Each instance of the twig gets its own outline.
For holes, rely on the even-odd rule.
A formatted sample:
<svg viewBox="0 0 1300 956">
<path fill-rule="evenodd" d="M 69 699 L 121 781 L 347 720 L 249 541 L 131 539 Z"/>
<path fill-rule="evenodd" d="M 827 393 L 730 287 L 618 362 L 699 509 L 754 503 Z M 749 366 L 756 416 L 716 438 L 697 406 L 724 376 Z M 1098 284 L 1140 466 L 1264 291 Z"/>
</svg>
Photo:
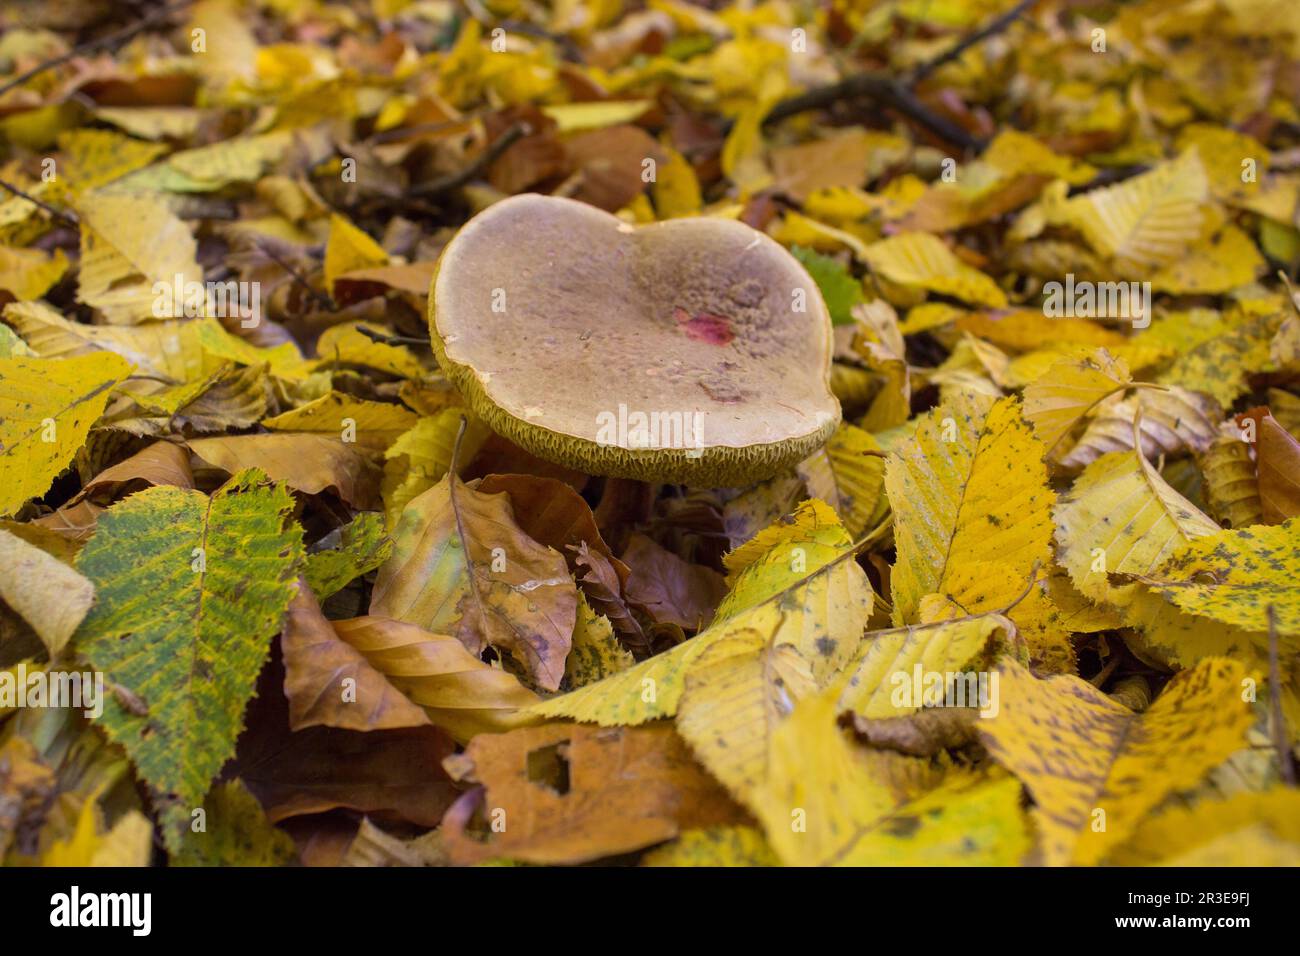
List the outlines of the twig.
<svg viewBox="0 0 1300 956">
<path fill-rule="evenodd" d="M 527 22 L 507 19 L 502 21 L 500 25 L 503 29 L 552 42 L 560 49 L 564 59 L 580 64 L 585 62 L 581 47 L 568 36 L 554 33 Z"/>
<path fill-rule="evenodd" d="M 460 171 L 414 187 L 407 192 L 407 196 L 428 196 L 438 194 L 456 189 L 469 183 L 490 165 L 518 140 L 532 132 L 531 126 L 523 122 L 519 122 L 510 127 L 476 157 L 473 161 Z"/>
<path fill-rule="evenodd" d="M 124 42 L 180 9 L 190 5 L 194 0 L 173 0 L 172 3 L 165 4 L 135 23 L 98 39 L 80 45 L 57 57 L 44 61 L 31 69 L 0 86 L 0 97 L 38 75 L 77 57 L 109 48 Z"/>
<path fill-rule="evenodd" d="M 1274 742 L 1277 750 L 1282 778 L 1289 786 L 1296 786 L 1296 775 L 1281 703 L 1282 689 L 1280 671 L 1275 607 L 1271 603 L 1266 610 L 1268 621 L 1271 720 Z"/>
<path fill-rule="evenodd" d="M 937 57 L 915 68 L 903 82 L 881 72 L 859 73 L 833 84 L 813 89 L 781 101 L 765 116 L 764 125 L 770 125 L 796 114 L 827 107 L 842 100 L 869 99 L 898 112 L 948 142 L 966 149 L 982 149 L 985 141 L 972 135 L 960 126 L 927 108 L 912 91 L 912 87 L 940 66 L 961 56 L 966 50 L 1008 27 L 1036 0 L 1022 0 L 1015 7 L 966 37 Z"/>
<path fill-rule="evenodd" d="M 329 295 L 314 288 L 307 281 L 295 268 L 281 258 L 267 246 L 261 243 L 256 243 L 256 248 L 287 273 L 295 282 L 305 289 L 314 300 L 327 311 L 332 312 L 338 311 L 338 306 Z"/>
<path fill-rule="evenodd" d="M 1030 595 L 1033 589 L 1039 582 L 1037 577 L 1042 561 L 1036 560 L 1031 569 L 1028 583 L 1020 595 L 1013 601 L 997 613 L 1004 615 L 1008 614 Z"/>
<path fill-rule="evenodd" d="M 986 39 L 1006 29 L 1038 0 L 1022 0 L 1015 7 L 993 20 L 985 26 L 964 38 L 942 54 L 914 68 L 908 79 L 908 86 L 914 86 L 941 66 L 957 59 L 969 49 Z"/>
<path fill-rule="evenodd" d="M 928 129 L 937 136 L 964 149 L 982 148 L 983 141 L 951 121 L 931 111 L 903 84 L 891 77 L 880 73 L 859 73 L 834 84 L 816 88 L 778 102 L 764 119 L 764 125 L 770 125 L 797 114 L 823 108 L 843 100 L 871 99 L 893 109 Z"/>
<path fill-rule="evenodd" d="M 362 325 L 357 325 L 356 330 L 378 344 L 393 345 L 418 345 L 429 346 L 431 341 L 428 337 L 424 338 L 394 334 L 385 334 Z"/>
<path fill-rule="evenodd" d="M 57 209 L 34 197 L 5 181 L 0 179 L 0 187 L 10 192 L 20 198 L 32 203 L 52 216 L 74 227 L 79 227 L 79 219 L 74 213 Z"/>
</svg>

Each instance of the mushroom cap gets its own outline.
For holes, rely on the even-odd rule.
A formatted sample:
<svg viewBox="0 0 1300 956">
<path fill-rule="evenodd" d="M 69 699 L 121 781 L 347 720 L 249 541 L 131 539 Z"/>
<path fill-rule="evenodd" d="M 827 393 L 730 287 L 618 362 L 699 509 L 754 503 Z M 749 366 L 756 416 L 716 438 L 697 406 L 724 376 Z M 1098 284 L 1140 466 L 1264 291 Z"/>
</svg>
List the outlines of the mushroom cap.
<svg viewBox="0 0 1300 956">
<path fill-rule="evenodd" d="M 581 202 L 526 193 L 495 203 L 469 221 L 443 250 L 429 297 L 431 340 L 440 365 L 489 427 L 536 455 L 592 474 L 709 486 L 738 485 L 760 480 L 807 456 L 826 441 L 840 421 L 840 407 L 830 389 L 832 334 L 829 313 L 812 278 L 789 252 L 771 238 L 734 219 L 690 218 L 634 227 Z"/>
</svg>

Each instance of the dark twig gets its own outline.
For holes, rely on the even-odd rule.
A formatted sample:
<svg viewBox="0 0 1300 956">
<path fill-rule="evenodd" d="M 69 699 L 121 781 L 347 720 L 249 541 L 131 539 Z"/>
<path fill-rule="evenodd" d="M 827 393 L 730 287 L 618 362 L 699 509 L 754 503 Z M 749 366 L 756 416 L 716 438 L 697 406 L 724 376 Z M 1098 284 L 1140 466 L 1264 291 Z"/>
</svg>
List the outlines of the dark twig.
<svg viewBox="0 0 1300 956">
<path fill-rule="evenodd" d="M 1270 604 L 1267 608 L 1269 649 L 1271 722 L 1275 746 L 1278 754 L 1281 774 L 1284 781 L 1291 786 L 1296 786 L 1296 774 L 1281 702 L 1282 692 L 1279 658 L 1276 614 L 1274 606 Z"/>
<path fill-rule="evenodd" d="M 323 308 L 329 312 L 338 311 L 338 306 L 329 295 L 316 289 L 291 265 L 280 257 L 266 245 L 257 242 L 256 248 L 282 269 L 299 285 Z"/>
<path fill-rule="evenodd" d="M 431 341 L 428 337 L 407 336 L 395 334 L 386 334 L 362 325 L 356 326 L 357 331 L 378 344 L 391 345 L 412 345 L 429 346 Z"/>
<path fill-rule="evenodd" d="M 419 196 L 426 197 L 457 189 L 469 183 L 479 175 L 518 140 L 532 132 L 529 124 L 521 122 L 513 125 L 504 132 L 469 164 L 458 172 L 418 185 L 407 191 L 407 196 Z"/>
<path fill-rule="evenodd" d="M 0 96 L 21 85 L 38 75 L 73 59 L 104 49 L 109 49 L 130 39 L 138 33 L 165 19 L 175 12 L 191 4 L 194 0 L 175 0 L 161 6 L 140 20 L 121 29 L 98 39 L 80 45 L 57 57 L 44 61 L 31 69 L 0 86 Z"/>
<path fill-rule="evenodd" d="M 797 114 L 823 108 L 844 100 L 869 99 L 893 109 L 926 128 L 944 140 L 966 149 L 977 149 L 984 143 L 958 125 L 929 109 L 903 84 L 891 77 L 881 73 L 859 73 L 834 84 L 816 88 L 781 101 L 764 118 L 764 125 L 770 125 Z"/>
<path fill-rule="evenodd" d="M 812 89 L 777 103 L 764 119 L 765 126 L 797 114 L 826 107 L 843 100 L 869 99 L 897 112 L 946 141 L 965 149 L 981 149 L 985 141 L 972 135 L 960 126 L 928 108 L 912 91 L 912 87 L 940 66 L 959 57 L 967 50 L 1015 22 L 1035 0 L 1022 0 L 1015 7 L 964 38 L 939 56 L 917 67 L 902 81 L 884 73 L 874 72 L 854 74 L 837 83 Z"/>
<path fill-rule="evenodd" d="M 572 62 L 581 64 L 585 62 L 581 47 L 569 37 L 561 34 L 556 34 L 530 23 L 516 20 L 503 20 L 500 25 L 503 29 L 552 42 L 559 48 L 564 58 Z"/>
<path fill-rule="evenodd" d="M 0 179 L 0 187 L 29 202 L 56 218 L 73 227 L 79 227 L 79 220 L 75 213 L 57 209 L 34 197 L 5 181 Z"/>
<path fill-rule="evenodd" d="M 1038 0 L 1022 0 L 1016 6 L 964 38 L 946 51 L 933 59 L 919 65 L 911 71 L 908 80 L 908 86 L 914 86 L 942 66 L 957 59 L 969 49 L 990 37 L 1005 30 Z"/>
</svg>

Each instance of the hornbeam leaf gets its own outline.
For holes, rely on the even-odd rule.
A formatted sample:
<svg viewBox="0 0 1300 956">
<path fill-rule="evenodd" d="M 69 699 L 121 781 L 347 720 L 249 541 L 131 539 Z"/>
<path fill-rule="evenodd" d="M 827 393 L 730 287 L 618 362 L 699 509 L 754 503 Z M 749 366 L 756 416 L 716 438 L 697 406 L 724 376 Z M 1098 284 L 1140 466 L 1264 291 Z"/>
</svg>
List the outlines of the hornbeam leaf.
<svg viewBox="0 0 1300 956">
<path fill-rule="evenodd" d="M 1149 588 L 1188 612 L 1252 631 L 1265 632 L 1269 629 L 1269 609 L 1273 609 L 1279 633 L 1289 635 L 1300 632 L 1300 518 L 1294 518 L 1279 526 L 1259 525 L 1221 532 L 1188 541 L 1157 570 L 1141 579 Z"/>
<path fill-rule="evenodd" d="M 1071 199 L 1065 204 L 1064 212 L 1069 223 L 1079 230 L 1095 250 L 1129 269 L 1162 265 L 1172 261 L 1199 237 L 1202 205 L 1207 200 L 1209 187 L 1204 168 L 1195 150 L 1188 150 L 1178 159 L 1162 164 L 1149 172 L 1107 188 L 1097 189 Z"/>
<path fill-rule="evenodd" d="M 233 753 L 247 703 L 294 589 L 303 550 L 300 531 L 291 520 L 293 500 L 283 484 L 271 484 L 256 470 L 241 471 L 211 496 L 171 487 L 155 487 L 130 496 L 101 515 L 96 533 L 79 555 L 78 569 L 95 584 L 97 600 L 74 639 L 84 658 L 143 705 L 145 713 L 130 711 L 114 695 L 107 700 L 100 722 L 111 738 L 125 748 L 144 780 L 160 794 L 173 794 L 191 806 L 199 806 L 213 778 Z"/>
<path fill-rule="evenodd" d="M 1300 866 L 1300 791 L 1279 785 L 1262 793 L 1243 792 L 1222 800 L 1205 800 L 1191 807 L 1174 806 L 1149 820 L 1109 857 L 1108 862 L 1126 866 L 1152 865 L 1279 866 Z"/>
<path fill-rule="evenodd" d="M 118 356 L 107 352 L 64 359 L 10 358 L 0 360 L 0 517 L 16 512 L 29 498 L 44 494 L 85 441 L 91 427 L 103 412 L 112 388 L 128 376 L 130 365 Z"/>
<path fill-rule="evenodd" d="M 950 407 L 939 407 L 921 420 L 914 438 L 899 444 L 890 456 L 885 483 L 894 514 L 898 558 L 891 577 L 895 625 L 927 622 L 922 600 L 935 593 L 958 604 L 964 611 L 927 615 L 930 619 L 1004 610 L 1021 600 L 1036 568 L 1049 560 L 1054 495 L 1048 484 L 1042 444 L 1021 417 L 1017 399 L 1007 397 L 989 406 L 987 397 L 960 392 Z M 1050 606 L 1036 590 L 1032 600 L 1008 614 L 1043 653 L 1064 641 L 1050 624 Z"/>
<path fill-rule="evenodd" d="M 1024 401 L 1024 416 L 1032 424 L 1036 435 L 1051 454 L 1059 453 L 1062 440 L 1085 415 L 1109 395 L 1117 393 L 1131 382 L 1129 369 L 1122 359 L 1115 359 L 1104 347 L 1082 355 L 1065 357 L 1057 361 L 1040 377 L 1025 388 Z"/>
<path fill-rule="evenodd" d="M 752 667 L 754 654 L 786 654 L 773 649 L 788 645 L 803 656 L 818 686 L 830 678 L 855 652 L 872 609 L 873 593 L 862 569 L 851 558 L 851 540 L 828 506 L 815 499 L 804 503 L 793 515 L 771 526 L 725 557 L 732 589 L 722 602 L 711 626 L 694 638 L 623 671 L 530 708 L 529 714 L 594 722 L 604 726 L 633 725 L 677 714 L 688 675 L 714 645 L 726 641 L 737 666 Z M 752 685 L 740 684 L 745 693 L 753 692 Z"/>
<path fill-rule="evenodd" d="M 1066 675 L 1040 681 L 1012 660 L 1002 663 L 1000 712 L 977 726 L 982 740 L 994 758 L 1023 781 L 1034 797 L 1045 858 L 1048 865 L 1096 864 L 1129 835 L 1168 794 L 1195 786 L 1204 775 L 1241 747 L 1254 718 L 1242 695 L 1242 683 L 1249 673 L 1238 661 L 1210 658 L 1173 679 L 1146 712 L 1137 715 L 1085 681 Z"/>
<path fill-rule="evenodd" d="M 839 700 L 839 707 L 867 718 L 887 718 L 913 713 L 925 706 L 924 694 L 912 691 L 914 669 L 918 667 L 925 673 L 947 674 L 968 671 L 972 662 L 986 659 L 1002 645 L 1014 644 L 1017 629 L 1009 619 L 999 614 L 984 614 L 929 624 L 870 633 L 865 637 L 863 654 L 849 666 L 849 677 Z M 963 705 L 974 707 L 982 704 L 973 694 Z M 895 691 L 905 687 L 910 691 L 905 695 L 896 695 Z M 966 693 L 965 685 L 957 684 L 962 693 Z"/>
</svg>

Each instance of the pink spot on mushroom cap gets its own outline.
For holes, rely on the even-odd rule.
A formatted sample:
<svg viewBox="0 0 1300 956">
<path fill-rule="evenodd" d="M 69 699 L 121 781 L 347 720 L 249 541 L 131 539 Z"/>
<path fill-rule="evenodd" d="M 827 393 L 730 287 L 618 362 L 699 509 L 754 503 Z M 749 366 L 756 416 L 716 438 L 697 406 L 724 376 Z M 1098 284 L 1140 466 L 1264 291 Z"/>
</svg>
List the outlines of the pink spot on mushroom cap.
<svg viewBox="0 0 1300 956">
<path fill-rule="evenodd" d="M 728 345 L 735 337 L 730 318 L 705 311 L 694 316 L 681 307 L 675 307 L 674 318 L 688 337 L 694 340 L 716 345 Z"/>
</svg>

